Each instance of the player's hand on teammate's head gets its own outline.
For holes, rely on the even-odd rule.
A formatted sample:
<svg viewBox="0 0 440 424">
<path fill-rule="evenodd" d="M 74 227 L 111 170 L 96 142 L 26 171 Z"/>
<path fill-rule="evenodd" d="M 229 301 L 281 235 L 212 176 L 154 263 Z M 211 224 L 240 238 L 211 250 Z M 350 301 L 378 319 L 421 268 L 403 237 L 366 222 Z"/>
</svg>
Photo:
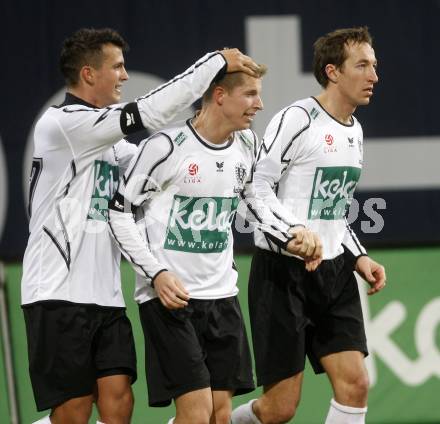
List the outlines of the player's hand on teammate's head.
<svg viewBox="0 0 440 424">
<path fill-rule="evenodd" d="M 367 256 L 362 256 L 357 259 L 355 268 L 356 270 L 366 282 L 370 285 L 370 289 L 368 291 L 368 295 L 372 295 L 378 292 L 384 288 L 386 284 L 386 277 L 385 268 L 380 264 L 373 260 Z"/>
<path fill-rule="evenodd" d="M 313 271 L 318 267 L 322 260 L 322 242 L 317 234 L 302 226 L 297 226 L 290 229 L 289 232 L 295 237 L 287 244 L 287 251 L 292 254 L 302 257 L 305 261 L 305 266 L 308 271 Z"/>
<path fill-rule="evenodd" d="M 253 59 L 246 55 L 236 48 L 226 48 L 220 51 L 227 63 L 227 73 L 236 72 L 243 72 L 251 76 L 256 77 L 260 76 L 255 72 L 259 69 L 259 65 L 253 61 Z"/>
<path fill-rule="evenodd" d="M 161 302 L 166 308 L 171 309 L 178 309 L 188 306 L 189 294 L 186 290 L 181 282 L 176 275 L 168 271 L 164 271 L 157 276 L 154 281 L 154 286 L 159 298 Z"/>
</svg>

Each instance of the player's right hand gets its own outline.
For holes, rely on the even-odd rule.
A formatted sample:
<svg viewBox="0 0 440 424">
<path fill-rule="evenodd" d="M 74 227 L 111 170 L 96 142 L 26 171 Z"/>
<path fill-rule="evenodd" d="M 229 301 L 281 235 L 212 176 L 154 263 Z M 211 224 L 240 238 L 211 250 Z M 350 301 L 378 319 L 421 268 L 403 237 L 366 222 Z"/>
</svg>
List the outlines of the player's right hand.
<svg viewBox="0 0 440 424">
<path fill-rule="evenodd" d="M 292 254 L 299 256 L 304 259 L 306 268 L 309 271 L 314 271 L 322 261 L 322 242 L 317 234 L 304 227 L 298 226 L 290 229 L 289 232 L 295 237 L 287 244 L 287 251 Z"/>
<path fill-rule="evenodd" d="M 189 294 L 184 287 L 182 283 L 174 273 L 167 271 L 163 271 L 155 278 L 154 283 L 154 287 L 162 304 L 169 309 L 177 309 L 182 308 L 188 305 Z"/>
<path fill-rule="evenodd" d="M 227 63 L 227 73 L 236 72 L 244 72 L 249 75 L 254 77 L 258 77 L 258 74 L 255 72 L 259 69 L 259 65 L 252 60 L 249 56 L 245 55 L 239 50 L 236 48 L 226 48 L 220 51 Z"/>
</svg>

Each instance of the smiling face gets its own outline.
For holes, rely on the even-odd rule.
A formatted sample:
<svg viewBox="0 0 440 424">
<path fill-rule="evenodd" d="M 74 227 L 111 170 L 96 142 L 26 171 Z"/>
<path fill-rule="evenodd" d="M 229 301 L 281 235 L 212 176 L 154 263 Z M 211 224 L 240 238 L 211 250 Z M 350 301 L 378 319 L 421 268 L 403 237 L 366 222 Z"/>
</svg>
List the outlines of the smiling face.
<svg viewBox="0 0 440 424">
<path fill-rule="evenodd" d="M 122 49 L 112 44 L 105 44 L 102 48 L 102 60 L 99 66 L 95 67 L 90 67 L 90 79 L 89 83 L 92 91 L 94 100 L 93 104 L 99 107 L 103 107 L 120 102 L 121 94 L 121 88 L 124 81 L 128 80 L 128 75 L 126 71 Z"/>
<path fill-rule="evenodd" d="M 346 55 L 346 59 L 339 69 L 335 69 L 336 85 L 338 91 L 341 96 L 354 107 L 369 104 L 371 98 L 373 94 L 373 87 L 378 81 L 378 77 L 376 72 L 377 62 L 374 51 L 370 44 L 366 43 L 350 43 L 345 45 Z"/>
<path fill-rule="evenodd" d="M 263 104 L 260 96 L 262 87 L 262 82 L 261 78 L 254 78 L 243 73 L 240 76 L 240 83 L 229 89 L 222 88 L 223 91 L 220 97 L 222 114 L 224 118 L 230 125 L 232 130 L 241 130 L 250 128 L 252 122 L 257 112 L 263 108 Z"/>
</svg>

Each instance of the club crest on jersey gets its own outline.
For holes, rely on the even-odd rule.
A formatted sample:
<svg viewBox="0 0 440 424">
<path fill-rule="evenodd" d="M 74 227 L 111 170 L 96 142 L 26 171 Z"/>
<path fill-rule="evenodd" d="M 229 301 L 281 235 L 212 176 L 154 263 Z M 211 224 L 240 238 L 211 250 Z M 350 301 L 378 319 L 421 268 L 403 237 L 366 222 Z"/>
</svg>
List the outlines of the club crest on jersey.
<svg viewBox="0 0 440 424">
<path fill-rule="evenodd" d="M 199 171 L 199 167 L 198 164 L 194 163 L 190 163 L 187 170 L 187 175 L 185 175 L 184 179 L 184 183 L 187 184 L 193 184 L 200 183 L 201 179 L 199 175 L 198 176 Z"/>
<path fill-rule="evenodd" d="M 330 134 L 326 134 L 324 138 L 326 145 L 324 148 L 324 153 L 330 153 L 337 152 L 337 149 L 335 145 L 334 147 L 334 137 Z"/>
<path fill-rule="evenodd" d="M 234 193 L 241 192 L 244 186 L 244 182 L 246 181 L 247 172 L 247 168 L 246 165 L 241 162 L 237 162 L 235 166 L 235 175 L 238 186 L 234 187 Z"/>
<path fill-rule="evenodd" d="M 349 148 L 350 147 L 354 147 L 354 137 L 347 137 L 348 141 Z"/>
<path fill-rule="evenodd" d="M 217 173 L 218 172 L 223 172 L 224 170 L 224 162 L 216 162 Z"/>
</svg>

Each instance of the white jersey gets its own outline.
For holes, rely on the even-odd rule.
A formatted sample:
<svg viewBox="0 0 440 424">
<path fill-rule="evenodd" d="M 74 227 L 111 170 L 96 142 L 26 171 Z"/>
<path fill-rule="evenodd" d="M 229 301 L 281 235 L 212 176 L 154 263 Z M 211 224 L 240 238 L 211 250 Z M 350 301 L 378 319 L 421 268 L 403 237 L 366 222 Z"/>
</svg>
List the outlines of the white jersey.
<svg viewBox="0 0 440 424">
<path fill-rule="evenodd" d="M 137 148 L 124 141 L 118 142 L 124 135 L 146 128 L 158 129 L 168 123 L 182 110 L 201 96 L 218 73 L 226 70 L 226 62 L 220 53 L 211 53 L 204 57 L 182 74 L 172 80 L 133 102 L 113 105 L 99 109 L 68 93 L 65 101 L 60 107 L 50 107 L 37 122 L 34 135 L 34 156 L 30 182 L 30 235 L 24 258 L 22 284 L 22 305 L 45 300 L 62 300 L 71 302 L 123 307 L 124 303 L 120 285 L 120 255 L 107 230 L 107 205 L 117 188 L 120 168 L 123 172 Z"/>
<path fill-rule="evenodd" d="M 274 212 L 288 223 L 301 223 L 319 235 L 323 244 L 323 259 L 332 259 L 343 252 L 343 245 L 357 256 L 367 253 L 347 223 L 345 216 L 361 173 L 363 153 L 363 135 L 361 126 L 353 116 L 351 125 L 346 125 L 336 120 L 326 112 L 315 98 L 308 98 L 296 102 L 277 113 L 267 127 L 254 176 L 255 189 Z M 255 242 L 258 247 L 288 255 L 286 251 L 274 245 L 263 233 L 256 231 Z"/>
<path fill-rule="evenodd" d="M 148 139 L 139 146 L 139 152 L 127 171 L 109 210 L 110 217 L 109 226 L 123 253 L 132 263 L 137 272 L 135 300 L 140 303 L 157 296 L 151 284 L 157 274 L 166 269 L 172 271 L 181 279 L 191 298 L 204 299 L 224 298 L 235 295 L 238 291 L 236 284 L 237 276 L 233 261 L 233 245 L 231 225 L 241 197 L 248 195 L 256 213 L 250 220 L 264 220 L 260 227 L 283 245 L 289 238 L 287 225 L 280 223 L 273 215 L 265 216 L 261 206 L 252 197 L 252 186 L 250 182 L 257 153 L 257 138 L 251 130 L 237 131 L 228 142 L 222 145 L 211 144 L 197 133 L 188 119 L 185 125 L 162 131 Z M 124 213 L 124 201 L 126 210 L 130 205 L 143 207 L 136 214 L 138 220 L 136 228 L 132 213 Z"/>
</svg>

